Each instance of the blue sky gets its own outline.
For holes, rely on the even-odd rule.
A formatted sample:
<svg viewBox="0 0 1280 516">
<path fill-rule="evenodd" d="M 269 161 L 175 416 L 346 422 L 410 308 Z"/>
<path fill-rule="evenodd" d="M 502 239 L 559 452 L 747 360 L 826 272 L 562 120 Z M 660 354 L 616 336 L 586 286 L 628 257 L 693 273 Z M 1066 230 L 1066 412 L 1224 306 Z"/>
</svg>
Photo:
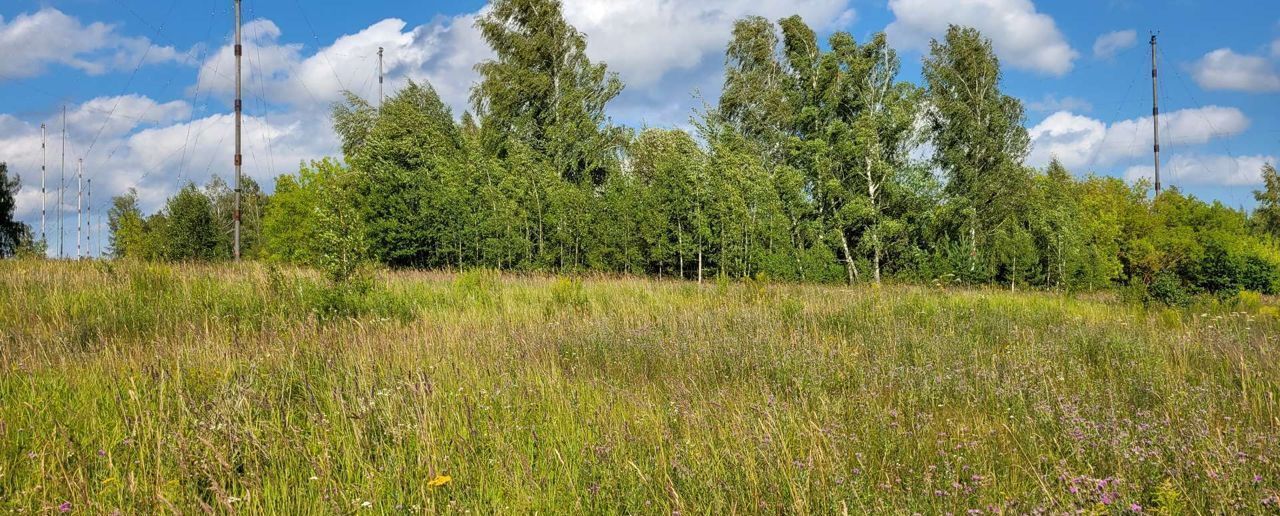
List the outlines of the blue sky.
<svg viewBox="0 0 1280 516">
<path fill-rule="evenodd" d="M 616 121 L 635 126 L 687 126 L 693 108 L 717 101 L 724 49 L 733 19 L 756 13 L 774 19 L 800 13 L 824 35 L 843 29 L 861 40 L 885 30 L 902 57 L 904 79 L 918 80 L 922 50 L 951 23 L 974 25 L 991 38 L 1005 66 L 1005 90 L 1025 101 L 1034 147 L 1028 162 L 1039 167 L 1056 155 L 1078 174 L 1091 172 L 1135 179 L 1151 174 L 1149 31 L 1160 32 L 1161 101 L 1165 183 L 1234 206 L 1250 207 L 1261 164 L 1280 157 L 1280 10 L 1269 0 L 1080 0 L 565 0 L 566 17 L 588 35 L 589 53 L 619 73 L 628 88 L 610 110 Z M 40 173 L 40 124 L 48 124 L 47 231 L 56 253 L 58 212 L 64 217 L 64 252 L 74 254 L 76 197 L 75 162 L 82 158 L 92 187 L 95 235 L 109 197 L 137 187 L 145 209 L 153 210 L 186 182 L 231 175 L 231 0 L 5 0 L 0 9 L 0 158 L 24 178 L 17 214 L 39 231 L 41 216 Z M 376 97 L 376 48 L 387 47 L 388 89 L 393 90 L 409 80 L 430 81 L 459 113 L 476 78 L 471 66 L 490 55 L 471 23 L 486 4 L 480 1 L 431 1 L 245 0 L 246 172 L 269 189 L 274 176 L 296 170 L 298 162 L 337 154 L 337 142 L 328 126 L 327 107 L 345 89 Z M 56 194 L 61 174 L 61 108 L 68 108 L 67 193 L 59 211 Z"/>
</svg>

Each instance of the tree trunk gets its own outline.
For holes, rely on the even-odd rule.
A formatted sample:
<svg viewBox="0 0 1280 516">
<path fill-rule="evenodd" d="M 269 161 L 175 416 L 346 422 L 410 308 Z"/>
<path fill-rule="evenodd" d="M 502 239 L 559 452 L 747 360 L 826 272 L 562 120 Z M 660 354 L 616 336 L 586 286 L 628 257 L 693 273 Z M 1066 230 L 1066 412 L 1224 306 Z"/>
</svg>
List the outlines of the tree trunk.
<svg viewBox="0 0 1280 516">
<path fill-rule="evenodd" d="M 845 257 L 847 277 L 849 285 L 853 285 L 859 276 L 850 248 L 847 237 L 841 229 L 841 241 L 842 247 Z"/>
<path fill-rule="evenodd" d="M 704 280 L 703 255 L 701 243 L 698 248 L 697 259 L 697 280 L 699 284 L 702 284 Z"/>
<path fill-rule="evenodd" d="M 976 271 L 977 250 L 976 249 L 976 221 L 971 221 L 970 232 L 970 272 Z"/>
<path fill-rule="evenodd" d="M 881 244 L 877 233 L 873 232 L 873 251 L 874 273 L 874 280 L 876 284 L 881 284 Z"/>
<path fill-rule="evenodd" d="M 685 274 L 684 256 L 683 237 L 683 232 L 682 225 L 678 225 L 677 240 L 678 238 L 678 256 L 680 276 L 681 280 L 686 279 Z"/>
</svg>

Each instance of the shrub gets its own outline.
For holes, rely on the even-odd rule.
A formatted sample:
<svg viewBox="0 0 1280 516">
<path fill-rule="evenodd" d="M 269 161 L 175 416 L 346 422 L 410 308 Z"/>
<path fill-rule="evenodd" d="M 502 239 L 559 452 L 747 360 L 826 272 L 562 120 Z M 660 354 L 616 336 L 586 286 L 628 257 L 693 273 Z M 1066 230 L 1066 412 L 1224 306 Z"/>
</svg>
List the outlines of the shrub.
<svg viewBox="0 0 1280 516">
<path fill-rule="evenodd" d="M 1144 302 L 1149 303 L 1153 302 L 1171 306 L 1186 307 L 1192 302 L 1192 297 L 1184 286 L 1182 280 L 1175 274 L 1167 272 L 1158 274 L 1152 282 L 1146 286 L 1146 293 Z"/>
<path fill-rule="evenodd" d="M 374 283 L 370 274 L 353 273 L 341 281 L 330 281 L 313 290 L 308 298 L 312 310 L 321 321 L 355 317 L 369 312 L 368 301 L 369 296 L 374 290 Z"/>
<path fill-rule="evenodd" d="M 1194 267 L 1189 279 L 1195 286 L 1208 293 L 1215 294 L 1221 299 L 1232 299 L 1241 289 L 1241 267 L 1229 254 L 1223 246 L 1213 243 L 1206 246 L 1204 258 Z"/>
<path fill-rule="evenodd" d="M 1275 295 L 1280 293 L 1280 269 L 1274 264 L 1256 255 L 1249 255 L 1242 260 L 1239 269 L 1239 278 L 1242 287 L 1247 290 L 1269 295 Z"/>
</svg>

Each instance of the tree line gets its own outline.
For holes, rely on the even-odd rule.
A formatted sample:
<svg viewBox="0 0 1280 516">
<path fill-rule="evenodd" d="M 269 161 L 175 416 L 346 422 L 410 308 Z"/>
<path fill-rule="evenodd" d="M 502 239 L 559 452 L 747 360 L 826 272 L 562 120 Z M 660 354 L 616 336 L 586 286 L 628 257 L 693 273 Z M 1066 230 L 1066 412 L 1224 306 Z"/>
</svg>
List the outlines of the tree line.
<svg viewBox="0 0 1280 516">
<path fill-rule="evenodd" d="M 470 94 L 471 109 L 456 117 L 428 83 L 411 83 L 378 107 L 352 94 L 332 109 L 343 157 L 304 164 L 297 174 L 279 176 L 269 197 L 250 181 L 245 189 L 244 254 L 265 260 L 350 269 L 366 261 L 399 268 L 486 268 L 567 272 L 596 271 L 685 279 L 765 277 L 785 281 L 825 282 L 936 281 L 1079 290 L 1127 288 L 1148 299 L 1175 301 L 1195 293 L 1276 292 L 1280 287 L 1280 180 L 1268 165 L 1253 214 L 1169 190 L 1152 199 L 1147 184 L 1094 175 L 1078 178 L 1056 161 L 1042 171 L 1024 164 L 1030 145 L 1022 102 L 1001 91 L 1002 72 L 990 42 L 972 28 L 952 27 L 924 56 L 921 86 L 900 79 L 900 58 L 881 33 L 863 42 L 841 31 L 821 45 L 814 30 L 797 16 L 777 21 L 752 16 L 736 22 L 726 52 L 723 95 L 691 118 L 693 130 L 621 127 L 608 118 L 607 107 L 624 89 L 617 75 L 587 57 L 585 36 L 565 21 L 557 0 L 496 0 L 476 24 L 496 56 L 476 66 L 481 78 Z M 140 213 L 135 193 L 114 198 L 110 218 L 114 256 L 156 260 L 213 260 L 229 258 L 232 193 L 217 178 L 203 189 L 190 184 L 150 217 Z"/>
</svg>

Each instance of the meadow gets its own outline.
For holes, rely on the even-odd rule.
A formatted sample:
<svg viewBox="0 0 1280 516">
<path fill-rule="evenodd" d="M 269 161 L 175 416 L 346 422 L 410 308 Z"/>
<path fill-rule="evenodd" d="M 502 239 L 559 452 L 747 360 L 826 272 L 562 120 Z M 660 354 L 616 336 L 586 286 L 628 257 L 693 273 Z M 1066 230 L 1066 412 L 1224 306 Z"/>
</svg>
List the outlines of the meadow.
<svg viewBox="0 0 1280 516">
<path fill-rule="evenodd" d="M 1147 309 L 1108 297 L 906 286 L 840 288 L 756 283 L 687 283 L 637 279 L 397 272 L 378 272 L 364 289 L 334 292 L 317 273 L 254 264 L 217 266 L 3 261 L 0 275 L 0 511 L 21 513 L 148 514 L 175 513 L 786 514 L 893 513 L 1276 513 L 1280 504 L 1280 316 L 1267 299 L 1219 309 Z"/>
</svg>

